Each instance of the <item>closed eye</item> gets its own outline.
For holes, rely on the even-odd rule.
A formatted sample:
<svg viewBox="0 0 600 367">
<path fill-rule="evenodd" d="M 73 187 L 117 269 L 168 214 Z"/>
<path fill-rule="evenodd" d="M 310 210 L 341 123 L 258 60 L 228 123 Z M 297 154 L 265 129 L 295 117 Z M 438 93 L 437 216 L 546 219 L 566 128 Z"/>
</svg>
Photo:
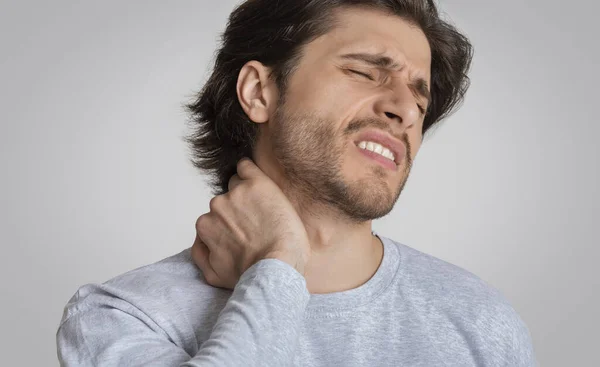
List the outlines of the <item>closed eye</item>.
<svg viewBox="0 0 600 367">
<path fill-rule="evenodd" d="M 364 77 L 372 81 L 376 80 L 374 78 L 374 77 L 369 74 L 354 70 L 350 69 L 347 69 L 351 72 Z"/>
<path fill-rule="evenodd" d="M 375 78 L 371 75 L 366 73 L 351 69 L 346 69 L 353 73 L 360 76 L 364 77 L 372 81 L 375 81 Z M 426 110 L 422 105 L 418 104 L 417 105 L 419 110 L 422 116 L 425 115 L 427 111 Z"/>
</svg>

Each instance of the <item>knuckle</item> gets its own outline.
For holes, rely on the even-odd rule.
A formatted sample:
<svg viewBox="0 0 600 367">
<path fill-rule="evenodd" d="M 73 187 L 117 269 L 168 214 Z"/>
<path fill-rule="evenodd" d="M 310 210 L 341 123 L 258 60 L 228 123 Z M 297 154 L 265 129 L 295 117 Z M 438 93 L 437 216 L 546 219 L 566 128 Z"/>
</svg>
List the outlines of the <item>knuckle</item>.
<svg viewBox="0 0 600 367">
<path fill-rule="evenodd" d="M 200 227 L 204 221 L 205 216 L 203 215 L 202 215 L 198 217 L 195 224 L 196 228 Z"/>
<path fill-rule="evenodd" d="M 237 166 L 238 171 L 242 170 L 242 171 L 247 169 L 249 168 L 251 164 L 249 159 L 245 157 L 238 161 Z"/>
<path fill-rule="evenodd" d="M 204 231 L 207 225 L 208 218 L 206 214 L 203 214 L 196 220 L 195 227 L 198 234 L 200 234 L 204 233 Z"/>
<path fill-rule="evenodd" d="M 209 203 L 209 207 L 211 211 L 213 211 L 217 210 L 218 207 L 221 200 L 221 195 L 219 195 L 212 198 Z"/>
</svg>

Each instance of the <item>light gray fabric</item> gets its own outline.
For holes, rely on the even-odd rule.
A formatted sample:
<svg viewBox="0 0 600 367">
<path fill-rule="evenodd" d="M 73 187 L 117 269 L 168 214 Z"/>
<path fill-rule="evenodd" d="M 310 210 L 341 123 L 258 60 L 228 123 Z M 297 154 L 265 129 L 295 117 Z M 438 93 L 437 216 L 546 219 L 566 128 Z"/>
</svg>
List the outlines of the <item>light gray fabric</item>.
<svg viewBox="0 0 600 367">
<path fill-rule="evenodd" d="M 384 256 L 379 269 L 367 283 L 352 290 L 329 294 L 309 294 L 305 280 L 292 266 L 275 259 L 261 260 L 246 271 L 233 291 L 208 286 L 190 257 L 190 248 L 159 262 L 125 273 L 102 284 L 89 284 L 81 287 L 67 304 L 57 334 L 58 356 L 62 366 L 367 366 L 536 366 L 529 330 L 501 293 L 470 272 L 379 235 L 384 245 Z"/>
</svg>

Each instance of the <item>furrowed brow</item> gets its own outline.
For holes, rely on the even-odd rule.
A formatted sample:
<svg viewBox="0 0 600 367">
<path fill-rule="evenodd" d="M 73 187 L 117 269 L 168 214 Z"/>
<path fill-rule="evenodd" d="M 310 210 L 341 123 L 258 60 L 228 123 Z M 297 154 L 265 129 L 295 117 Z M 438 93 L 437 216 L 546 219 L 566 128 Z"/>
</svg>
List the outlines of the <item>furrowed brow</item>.
<svg viewBox="0 0 600 367">
<path fill-rule="evenodd" d="M 348 54 L 345 54 L 340 57 L 343 59 L 360 61 L 373 66 L 386 69 L 395 70 L 400 68 L 400 64 L 395 61 L 390 57 L 366 53 L 352 53 Z"/>
<path fill-rule="evenodd" d="M 387 56 L 385 56 L 367 53 L 350 53 L 348 54 L 341 55 L 341 58 L 347 60 L 354 60 L 362 62 L 378 68 L 381 68 L 391 70 L 398 70 L 402 67 L 398 62 Z M 427 81 L 422 78 L 416 78 L 410 85 L 411 89 L 423 98 L 425 98 L 429 106 L 431 100 L 431 96 Z"/>
</svg>

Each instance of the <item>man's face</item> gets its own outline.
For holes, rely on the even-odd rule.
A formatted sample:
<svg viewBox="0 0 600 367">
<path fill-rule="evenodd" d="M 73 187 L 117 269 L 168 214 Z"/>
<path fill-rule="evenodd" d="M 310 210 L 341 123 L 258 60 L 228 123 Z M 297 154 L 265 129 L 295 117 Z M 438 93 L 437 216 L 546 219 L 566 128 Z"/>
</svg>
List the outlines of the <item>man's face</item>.
<svg viewBox="0 0 600 367">
<path fill-rule="evenodd" d="M 427 109 L 428 99 L 420 95 L 417 80 L 427 82 L 419 87 L 425 95 L 430 81 L 430 49 L 427 39 L 421 30 L 400 18 L 375 11 L 355 8 L 339 10 L 336 15 L 339 24 L 335 29 L 307 45 L 297 70 L 290 79 L 283 104 L 279 106 L 270 126 L 273 153 L 281 165 L 290 185 L 310 199 L 326 203 L 350 220 L 358 222 L 379 218 L 389 213 L 397 200 L 410 172 L 410 168 L 422 141 L 423 109 Z M 396 143 L 395 162 L 377 153 L 364 151 L 360 146 L 361 141 L 379 143 L 390 148 Z M 374 63 L 383 55 L 398 64 L 390 69 Z M 370 131 L 394 139 L 391 143 L 375 135 L 364 135 Z"/>
</svg>

